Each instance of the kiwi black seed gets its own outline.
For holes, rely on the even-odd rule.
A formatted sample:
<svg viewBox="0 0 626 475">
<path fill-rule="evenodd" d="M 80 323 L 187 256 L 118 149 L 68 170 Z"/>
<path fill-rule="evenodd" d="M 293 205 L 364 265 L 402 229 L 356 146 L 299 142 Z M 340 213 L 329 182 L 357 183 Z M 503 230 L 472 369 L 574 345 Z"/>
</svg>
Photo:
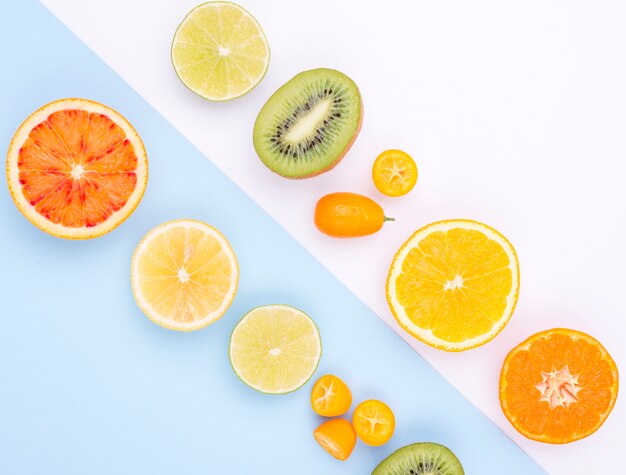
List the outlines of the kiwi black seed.
<svg viewBox="0 0 626 475">
<path fill-rule="evenodd" d="M 394 452 L 380 463 L 373 471 L 371 475 L 464 475 L 464 471 L 462 466 L 458 459 L 451 450 L 441 444 L 424 442 L 409 445 L 401 448 Z"/>
<path fill-rule="evenodd" d="M 336 70 L 322 68 L 303 72 L 297 75 L 276 91 L 261 109 L 254 126 L 254 146 L 261 161 L 274 172 L 289 178 L 304 178 L 324 172 L 336 165 L 349 149 L 360 129 L 362 118 L 362 105 L 361 96 L 357 86 L 348 76 Z"/>
</svg>

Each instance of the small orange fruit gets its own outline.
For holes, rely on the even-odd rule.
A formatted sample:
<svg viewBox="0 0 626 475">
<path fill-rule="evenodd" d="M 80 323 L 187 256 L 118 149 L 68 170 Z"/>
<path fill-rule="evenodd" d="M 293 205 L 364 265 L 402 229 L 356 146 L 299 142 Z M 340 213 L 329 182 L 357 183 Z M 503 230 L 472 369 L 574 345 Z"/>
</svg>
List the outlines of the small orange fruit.
<svg viewBox="0 0 626 475">
<path fill-rule="evenodd" d="M 339 377 L 332 375 L 324 375 L 314 384 L 311 394 L 311 404 L 313 411 L 322 416 L 329 417 L 334 417 L 342 415 L 348 411 L 352 402 L 352 397 L 351 392 L 347 385 Z"/>
<path fill-rule="evenodd" d="M 323 196 L 316 204 L 314 220 L 317 227 L 321 232 L 333 237 L 344 238 L 366 236 L 379 231 L 385 221 L 393 221 L 393 218 L 385 217 L 383 209 L 374 201 L 367 197 L 359 194 L 347 192 L 338 192 Z"/>
<path fill-rule="evenodd" d="M 375 160 L 372 170 L 372 177 L 375 185 L 378 190 L 385 195 L 392 197 L 396 197 L 404 195 L 410 192 L 415 185 L 418 177 L 418 172 L 417 167 L 413 159 L 406 153 L 400 150 L 393 149 L 382 152 Z"/>
<path fill-rule="evenodd" d="M 349 458 L 356 443 L 356 436 L 355 429 L 349 421 L 340 418 L 327 421 L 320 425 L 314 432 L 314 436 L 318 443 L 330 454 L 337 459 L 343 461 Z"/>
<path fill-rule="evenodd" d="M 395 426 L 395 418 L 391 409 L 383 402 L 376 400 L 368 400 L 359 404 L 356 408 L 353 415 L 353 424 L 358 437 L 365 443 L 372 446 L 379 446 L 384 444 L 389 441 L 394 432 Z"/>
<path fill-rule="evenodd" d="M 501 371 L 499 393 L 502 410 L 515 429 L 530 439 L 555 444 L 563 444 L 584 438 L 596 431 L 607 418 L 615 403 L 618 391 L 618 372 L 614 361 L 604 347 L 592 337 L 580 331 L 558 328 L 536 333 L 512 350 L 506 358 Z"/>
</svg>

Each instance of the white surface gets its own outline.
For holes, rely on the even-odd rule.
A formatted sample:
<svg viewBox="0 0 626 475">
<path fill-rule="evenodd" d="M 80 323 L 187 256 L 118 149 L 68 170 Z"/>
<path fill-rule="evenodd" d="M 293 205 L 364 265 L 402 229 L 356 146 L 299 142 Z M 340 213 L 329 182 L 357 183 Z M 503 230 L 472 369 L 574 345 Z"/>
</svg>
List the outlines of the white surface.
<svg viewBox="0 0 626 475">
<path fill-rule="evenodd" d="M 273 216 L 341 280 L 398 332 L 385 301 L 384 282 L 393 253 L 415 229 L 431 221 L 454 217 L 474 218 L 498 228 L 517 248 L 521 266 L 521 292 L 518 307 L 508 327 L 490 345 L 457 355 L 434 351 L 404 335 L 406 340 L 551 474 L 626 473 L 623 444 L 626 439 L 626 413 L 622 396 L 601 431 L 585 440 L 566 446 L 553 446 L 527 441 L 512 429 L 499 409 L 497 388 L 500 365 L 508 350 L 535 331 L 557 326 L 575 327 L 600 338 L 622 369 L 626 367 L 623 339 L 626 332 L 625 283 L 626 177 L 626 92 L 625 39 L 626 6 L 622 0 L 583 0 L 504 2 L 500 0 L 380 2 L 318 0 L 307 6 L 286 0 L 240 0 L 265 29 L 273 56 L 265 80 L 248 95 L 231 103 L 213 104 L 194 96 L 177 80 L 169 60 L 170 40 L 179 22 L 198 0 L 172 2 L 43 0 L 50 9 L 150 103 Z M 336 67 L 351 76 L 361 88 L 365 109 L 363 128 L 352 150 L 334 171 L 306 181 L 290 181 L 271 174 L 256 157 L 251 138 L 256 113 L 273 91 L 302 69 Z M 396 221 L 373 237 L 348 241 L 331 240 L 316 232 L 311 217 L 315 201 L 328 191 L 359 191 L 376 198 Z M 375 191 L 370 176 L 374 156 L 386 148 L 400 148 L 415 156 L 421 174 L 416 189 L 406 198 L 384 198 Z"/>
</svg>

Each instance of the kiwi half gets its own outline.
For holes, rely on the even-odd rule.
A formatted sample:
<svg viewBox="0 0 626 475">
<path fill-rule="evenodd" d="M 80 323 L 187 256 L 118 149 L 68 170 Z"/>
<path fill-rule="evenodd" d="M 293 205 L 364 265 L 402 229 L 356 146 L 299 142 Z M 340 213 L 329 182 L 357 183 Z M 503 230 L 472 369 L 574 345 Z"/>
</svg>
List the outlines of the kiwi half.
<svg viewBox="0 0 626 475">
<path fill-rule="evenodd" d="M 255 122 L 253 138 L 256 151 L 262 162 L 273 171 L 287 178 L 306 178 L 322 173 L 334 167 L 346 153 L 354 141 L 360 129 L 362 121 L 362 100 L 357 86 L 348 76 L 336 70 L 321 68 L 299 73 L 275 92 L 262 108 Z"/>
<path fill-rule="evenodd" d="M 401 448 L 394 452 L 380 463 L 373 471 L 371 475 L 464 475 L 463 467 L 457 458 L 450 449 L 440 444 L 423 442 L 409 445 Z"/>
</svg>

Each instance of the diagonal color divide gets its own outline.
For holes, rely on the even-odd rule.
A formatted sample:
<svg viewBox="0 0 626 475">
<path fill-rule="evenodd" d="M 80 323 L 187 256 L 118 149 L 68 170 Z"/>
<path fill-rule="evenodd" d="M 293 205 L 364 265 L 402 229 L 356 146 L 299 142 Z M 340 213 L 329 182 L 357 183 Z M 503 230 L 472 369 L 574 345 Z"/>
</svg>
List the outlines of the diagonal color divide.
<svg viewBox="0 0 626 475">
<path fill-rule="evenodd" d="M 287 0 L 244 2 L 264 28 L 273 53 L 267 77 L 251 94 L 229 104 L 207 104 L 180 86 L 169 61 L 169 42 L 178 22 L 197 0 L 155 5 L 145 0 L 123 2 L 124 16 L 108 2 L 81 2 L 77 0 L 43 0 L 46 5 L 122 77 L 380 317 L 398 331 L 387 308 L 383 291 L 387 269 L 395 250 L 417 227 L 443 218 L 473 218 L 498 228 L 517 247 L 521 268 L 520 304 L 507 328 L 489 345 L 458 356 L 434 351 L 400 334 L 434 367 L 551 474 L 567 474 L 599 469 L 626 472 L 626 459 L 615 459 L 619 441 L 626 439 L 626 410 L 620 398 L 605 425 L 592 437 L 569 446 L 553 447 L 528 441 L 514 431 L 502 415 L 497 400 L 497 382 L 501 363 L 509 350 L 532 333 L 551 327 L 570 326 L 595 335 L 610 351 L 620 367 L 626 366 L 626 354 L 620 337 L 626 330 L 626 307 L 622 298 L 624 281 L 621 263 L 626 262 L 626 251 L 621 238 L 626 232 L 626 218 L 619 204 L 626 201 L 623 131 L 626 102 L 624 54 L 626 3 L 616 0 L 597 3 L 528 1 L 521 4 L 494 0 L 435 2 L 370 2 L 318 0 L 304 14 Z M 256 158 L 249 136 L 257 111 L 276 88 L 299 71 L 322 66 L 335 67 L 349 74 L 362 89 L 365 108 L 364 128 L 347 157 L 333 172 L 302 182 L 283 180 L 266 171 Z M 314 203 L 324 193 L 341 190 L 362 192 L 377 198 L 395 221 L 374 237 L 344 243 L 317 234 L 310 219 Z M 421 170 L 417 188 L 403 199 L 383 199 L 371 184 L 370 166 L 376 154 L 387 148 L 401 148 L 413 153 Z"/>
<path fill-rule="evenodd" d="M 462 216 L 478 218 L 500 228 L 517 245 L 522 262 L 522 301 L 510 327 L 489 346 L 460 356 L 436 353 L 415 344 L 420 353 L 552 473 L 568 473 L 592 460 L 595 468 L 599 459 L 615 470 L 611 449 L 619 438 L 620 401 L 606 426 L 593 439 L 568 447 L 548 447 L 526 442 L 512 433 L 499 412 L 494 388 L 500 363 L 509 348 L 535 330 L 572 321 L 601 339 L 620 362 L 617 345 L 611 343 L 613 322 L 584 320 L 592 313 L 605 314 L 616 309 L 595 307 L 592 287 L 588 301 L 578 296 L 575 307 L 562 304 L 578 283 L 565 272 L 552 274 L 536 261 L 552 262 L 557 269 L 564 268 L 551 249 L 558 245 L 566 256 L 575 250 L 584 262 L 591 262 L 579 245 L 590 237 L 583 233 L 577 239 L 560 240 L 567 214 L 549 226 L 555 212 L 538 205 L 540 199 L 558 205 L 558 193 L 566 195 L 575 209 L 586 209 L 571 196 L 581 174 L 593 177 L 593 171 L 570 159 L 560 187 L 550 194 L 548 181 L 537 180 L 533 157 L 549 177 L 562 169 L 562 164 L 548 162 L 514 130 L 530 131 L 535 143 L 555 117 L 540 118 L 535 112 L 539 102 L 558 110 L 562 103 L 550 97 L 555 86 L 562 87 L 557 67 L 574 67 L 577 62 L 551 64 L 561 46 L 557 33 L 568 33 L 564 25 L 544 44 L 530 42 L 530 47 L 545 50 L 533 59 L 544 71 L 543 83 L 526 78 L 520 99 L 507 95 L 520 57 L 529 42 L 511 43 L 516 30 L 503 41 L 503 51 L 513 48 L 510 60 L 492 47 L 490 35 L 480 36 L 464 50 L 454 40 L 457 29 L 488 8 L 510 28 L 531 23 L 538 8 L 547 17 L 559 14 L 535 3 L 520 11 L 508 11 L 489 1 L 475 7 L 477 13 L 434 7 L 406 12 L 406 25 L 363 36 L 363 22 L 383 13 L 346 5 L 315 9 L 309 15 L 311 26 L 328 21 L 323 12 L 331 10 L 346 19 L 343 29 L 331 38 L 343 48 L 307 41 L 315 32 L 294 41 L 295 34 L 308 26 L 293 22 L 291 8 L 252 2 L 245 5 L 256 15 L 268 34 L 273 57 L 267 78 L 252 94 L 230 104 L 208 105 L 181 88 L 171 70 L 167 53 L 170 37 L 179 19 L 194 4 L 148 6 L 146 1 L 124 5 L 125 16 L 104 3 L 56 2 L 49 0 L 45 3 L 111 66 L 249 194 L 367 304 L 389 322 L 382 289 L 387 265 L 394 251 L 413 228 L 438 218 Z M 290 182 L 273 177 L 259 163 L 243 131 L 250 130 L 258 109 L 275 88 L 299 70 L 322 65 L 337 67 L 352 75 L 364 92 L 366 112 L 364 128 L 352 152 L 335 172 L 306 182 Z M 408 200 L 380 200 L 399 219 L 396 227 L 370 239 L 347 243 L 327 240 L 313 231 L 309 214 L 319 194 L 346 188 L 375 195 L 368 176 L 372 152 L 395 146 L 415 152 L 422 176 L 414 194 Z M 509 85 L 505 88 L 471 75 L 471 69 L 457 71 L 447 63 L 463 66 L 463 57 L 479 49 L 484 48 L 487 55 L 466 66 L 489 68 L 488 55 L 500 54 L 499 80 Z M 616 129 L 590 102 L 588 112 L 600 118 L 587 134 Z M 509 108 L 521 117 L 517 124 L 495 124 L 490 117 L 505 117 Z M 605 176 L 606 189 L 599 192 L 598 199 L 609 202 L 620 197 Z M 596 152 L 606 158 L 605 168 L 614 166 L 609 143 Z M 403 62 L 402 45 L 411 45 L 412 63 Z M 562 148 L 569 131 L 551 130 Z M 531 182 L 538 197 L 534 203 L 523 192 Z M 556 158 L 565 152 L 550 149 L 552 141 L 539 142 Z M 364 57 L 378 58 L 380 64 L 374 72 Z M 555 29 L 547 20 L 533 25 L 535 29 Z M 530 231 L 542 226 L 549 230 L 548 238 Z M 384 54 L 375 42 L 382 36 L 387 40 Z M 592 145 L 581 140 L 571 147 L 585 150 Z M 612 31 L 608 28 L 597 41 L 608 41 Z M 615 232 L 623 229 L 624 221 L 612 221 Z M 607 209 L 594 210 L 599 221 Z M 576 150 L 566 149 L 566 155 L 577 157 Z M 463 77 L 462 84 L 453 82 L 453 77 Z M 496 24 L 495 33 L 505 34 Z M 390 85 L 381 93 L 381 83 Z M 115 25 L 115 36 L 107 25 Z M 513 171 L 517 179 L 507 180 Z"/>
<path fill-rule="evenodd" d="M 31 226 L 12 205 L 4 183 L 0 209 L 2 261 L 9 272 L 2 273 L 3 302 L 0 341 L 0 369 L 5 385 L 0 393 L 1 420 L 0 429 L 0 472 L 13 474 L 210 473 L 367 473 L 393 449 L 416 440 L 437 440 L 453 448 L 471 473 L 501 473 L 510 463 L 520 475 L 542 472 L 533 462 L 406 345 L 307 252 L 38 3 L 24 3 L 0 16 L 1 53 L 5 66 L 16 74 L 3 76 L 0 97 L 3 108 L 0 142 L 7 143 L 22 118 L 41 104 L 65 95 L 87 96 L 121 110 L 142 135 L 150 158 L 150 179 L 144 199 L 134 215 L 114 232 L 95 240 L 72 242 L 50 237 Z M 309 386 L 290 395 L 271 397 L 250 390 L 235 377 L 227 358 L 228 337 L 238 318 L 255 305 L 283 301 L 304 309 L 319 324 L 324 350 L 319 374 L 335 371 L 349 381 L 356 399 L 381 398 L 393 406 L 399 425 L 392 444 L 375 449 L 360 444 L 349 461 L 343 464 L 330 457 L 315 443 L 311 433 L 320 420 L 309 408 Z M 187 216 L 210 222 L 225 233 L 237 254 L 242 274 L 236 300 L 223 319 L 202 331 L 187 334 L 168 331 L 153 324 L 136 308 L 130 291 L 129 272 L 131 253 L 143 234 L 162 221 Z"/>
</svg>

